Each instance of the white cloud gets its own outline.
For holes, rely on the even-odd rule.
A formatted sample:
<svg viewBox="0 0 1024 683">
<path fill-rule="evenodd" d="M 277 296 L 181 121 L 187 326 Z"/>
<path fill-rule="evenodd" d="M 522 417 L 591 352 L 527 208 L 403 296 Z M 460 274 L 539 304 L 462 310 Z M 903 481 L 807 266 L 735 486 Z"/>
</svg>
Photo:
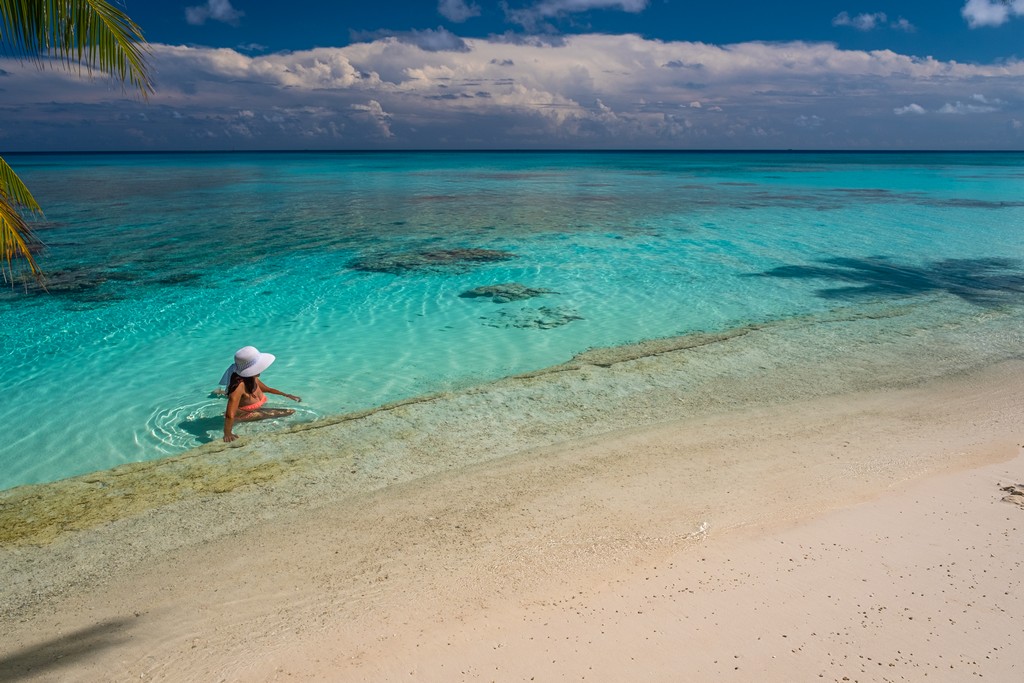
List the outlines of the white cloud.
<svg viewBox="0 0 1024 683">
<path fill-rule="evenodd" d="M 999 26 L 1007 22 L 1014 16 L 1024 16 L 1024 0 L 967 0 L 961 11 L 962 16 L 966 19 L 970 28 L 975 28 L 991 26 Z"/>
<path fill-rule="evenodd" d="M 306 90 L 349 87 L 364 82 L 372 85 L 376 80 L 373 75 L 360 73 L 346 57 L 344 51 L 331 48 L 321 48 L 293 53 L 261 56 L 249 56 L 224 48 L 218 49 L 181 46 L 153 45 L 154 56 L 160 67 L 162 90 L 174 92 L 180 82 L 197 82 L 215 83 L 241 80 L 253 86 L 266 86 Z"/>
<path fill-rule="evenodd" d="M 92 149 L 119 138 L 114 116 L 151 112 L 147 125 L 165 150 L 189 142 L 197 147 L 250 145 L 254 148 L 366 146 L 423 147 L 615 146 L 796 147 L 943 147 L 953 142 L 978 148 L 1007 144 L 996 134 L 1024 116 L 1024 64 L 1013 60 L 984 65 L 914 57 L 888 51 L 842 50 L 832 43 L 745 43 L 726 45 L 648 40 L 636 35 L 569 35 L 554 43 L 461 38 L 464 50 L 431 50 L 393 35 L 339 47 L 257 56 L 234 50 L 153 44 L 153 66 L 161 81 L 147 104 L 124 99 L 118 91 L 56 71 L 40 72 L 13 59 L 0 59 L 6 99 L 0 105 L 7 140 L 18 140 L 18 148 L 75 149 L 87 138 Z M 953 116 L 892 116 L 924 114 L 927 102 L 949 103 L 927 111 L 966 115 L 988 112 L 1000 126 L 968 126 Z"/>
<path fill-rule="evenodd" d="M 639 13 L 646 9 L 649 0 L 541 0 L 533 5 L 522 9 L 510 9 L 507 4 L 503 3 L 507 20 L 520 25 L 529 30 L 536 30 L 542 26 L 545 20 L 559 18 L 574 14 L 598 9 L 605 10 L 618 10 L 630 13 Z"/>
<path fill-rule="evenodd" d="M 842 10 L 832 21 L 833 26 L 848 26 L 863 31 L 869 31 L 874 29 L 880 24 L 884 24 L 887 19 L 886 14 L 881 12 L 875 13 L 863 13 L 851 18 L 848 12 Z"/>
<path fill-rule="evenodd" d="M 390 128 L 391 115 L 384 111 L 380 103 L 375 100 L 370 100 L 364 104 L 355 103 L 350 106 L 354 110 L 361 113 L 364 117 L 373 122 L 381 136 L 385 138 L 391 138 L 394 136 Z"/>
<path fill-rule="evenodd" d="M 210 19 L 233 25 L 238 25 L 240 19 L 245 13 L 232 7 L 230 0 L 208 0 L 205 5 L 185 7 L 186 22 L 193 25 L 202 25 Z"/>
<path fill-rule="evenodd" d="M 819 127 L 824 123 L 825 119 L 816 115 L 800 115 L 793 121 L 797 126 L 803 128 L 815 128 Z"/>
<path fill-rule="evenodd" d="M 971 99 L 984 105 L 988 105 L 996 107 L 1001 106 L 1006 103 L 997 98 L 991 98 L 981 94 L 972 94 Z"/>
<path fill-rule="evenodd" d="M 481 12 L 479 5 L 461 0 L 439 0 L 438 5 L 438 12 L 443 16 L 449 20 L 456 23 L 462 23 L 473 17 L 480 16 Z"/>
<path fill-rule="evenodd" d="M 901 17 L 896 21 L 891 23 L 889 26 L 895 30 L 906 31 L 904 32 L 912 33 L 916 31 L 916 27 L 906 19 Z"/>
<path fill-rule="evenodd" d="M 916 27 L 909 21 L 902 17 L 889 23 L 888 17 L 884 12 L 864 13 L 852 16 L 846 11 L 842 11 L 832 19 L 832 25 L 849 27 L 866 32 L 887 26 L 894 30 L 909 32 L 916 32 Z"/>
<path fill-rule="evenodd" d="M 964 103 L 959 100 L 954 103 L 946 103 L 937 111 L 941 114 L 951 114 L 958 115 L 988 113 L 998 111 L 998 107 L 987 104 L 978 104 Z"/>
<path fill-rule="evenodd" d="M 428 51 L 456 51 L 465 52 L 469 50 L 465 41 L 460 37 L 440 25 L 437 29 L 410 30 L 402 32 L 385 30 L 370 32 L 353 32 L 352 36 L 356 40 L 363 42 L 372 42 L 386 38 L 393 38 L 400 42 L 417 46 L 421 49 Z"/>
<path fill-rule="evenodd" d="M 902 107 L 898 107 L 893 110 L 896 115 L 903 115 L 910 114 L 921 115 L 926 114 L 926 110 L 921 106 L 915 103 L 910 104 Z"/>
<path fill-rule="evenodd" d="M 440 26 L 437 30 L 428 29 L 422 30 L 414 30 L 395 36 L 400 40 L 416 45 L 426 51 L 465 51 L 469 49 L 463 39 Z"/>
</svg>

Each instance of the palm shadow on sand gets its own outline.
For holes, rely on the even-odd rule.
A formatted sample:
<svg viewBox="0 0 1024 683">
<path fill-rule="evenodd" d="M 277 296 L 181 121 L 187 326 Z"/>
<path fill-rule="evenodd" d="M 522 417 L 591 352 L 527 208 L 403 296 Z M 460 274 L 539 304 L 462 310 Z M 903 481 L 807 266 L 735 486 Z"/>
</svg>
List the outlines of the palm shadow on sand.
<svg viewBox="0 0 1024 683">
<path fill-rule="evenodd" d="M 0 679 L 7 681 L 25 680 L 51 676 L 56 680 L 61 677 L 60 671 L 72 669 L 78 663 L 87 662 L 99 652 L 123 644 L 132 638 L 130 631 L 138 625 L 138 621 L 125 618 L 117 618 L 56 636 L 49 640 L 29 645 L 20 650 L 0 656 Z"/>
<path fill-rule="evenodd" d="M 1004 258 L 944 259 L 917 266 L 899 262 L 883 255 L 861 258 L 837 257 L 818 261 L 815 265 L 786 265 L 747 277 L 769 277 L 791 279 L 814 279 L 835 281 L 844 285 L 817 290 L 816 294 L 821 298 L 839 300 L 917 295 L 933 293 L 947 293 L 976 305 L 988 307 L 1024 302 L 1024 273 L 1018 260 Z"/>
</svg>

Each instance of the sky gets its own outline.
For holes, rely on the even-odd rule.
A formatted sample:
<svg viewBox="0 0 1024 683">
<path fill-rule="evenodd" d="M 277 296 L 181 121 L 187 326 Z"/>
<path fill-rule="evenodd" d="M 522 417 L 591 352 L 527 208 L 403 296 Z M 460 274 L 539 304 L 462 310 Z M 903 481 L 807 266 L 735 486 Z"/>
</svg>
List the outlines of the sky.
<svg viewBox="0 0 1024 683">
<path fill-rule="evenodd" d="M 37 67 L 6 55 L 0 59 L 0 152 L 36 151 L 490 149 L 1024 149 L 1024 0 L 791 0 L 787 2 L 680 0 L 379 0 L 372 2 L 349 0 L 114 0 L 140 25 L 149 44 L 155 92 L 144 100 L 106 78 Z"/>
</svg>

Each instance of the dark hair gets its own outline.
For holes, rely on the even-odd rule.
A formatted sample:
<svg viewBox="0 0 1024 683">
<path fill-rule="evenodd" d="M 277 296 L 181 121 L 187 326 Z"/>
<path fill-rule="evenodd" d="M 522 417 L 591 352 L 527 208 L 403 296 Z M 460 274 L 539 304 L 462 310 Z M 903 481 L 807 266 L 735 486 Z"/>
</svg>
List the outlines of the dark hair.
<svg viewBox="0 0 1024 683">
<path fill-rule="evenodd" d="M 246 393 L 251 394 L 257 389 L 256 376 L 250 377 L 243 377 L 236 373 L 232 373 L 231 377 L 228 384 L 227 394 L 230 395 L 237 388 L 239 384 L 244 383 Z"/>
</svg>

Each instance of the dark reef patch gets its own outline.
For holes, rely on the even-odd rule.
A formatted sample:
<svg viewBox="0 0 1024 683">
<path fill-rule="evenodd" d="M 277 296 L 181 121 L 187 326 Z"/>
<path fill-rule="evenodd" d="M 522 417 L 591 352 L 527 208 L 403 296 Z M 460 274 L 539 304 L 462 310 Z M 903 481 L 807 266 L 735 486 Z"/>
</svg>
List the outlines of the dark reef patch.
<svg viewBox="0 0 1024 683">
<path fill-rule="evenodd" d="M 498 250 L 474 248 L 454 248 L 412 252 L 374 254 L 362 257 L 351 262 L 348 267 L 358 271 L 377 272 L 396 274 L 403 274 L 411 272 L 465 272 L 484 264 L 505 261 L 517 258 L 514 253 Z"/>
<path fill-rule="evenodd" d="M 992 209 L 1015 208 L 1024 207 L 1024 201 L 994 201 L 963 198 L 951 198 L 953 199 L 922 202 L 927 205 L 957 208 L 982 209 Z"/>
<path fill-rule="evenodd" d="M 516 311 L 503 310 L 492 316 L 482 318 L 486 326 L 501 328 L 541 329 L 549 329 L 562 326 L 574 321 L 584 319 L 575 310 L 566 308 L 542 306 L 538 308 L 527 308 Z"/>
<path fill-rule="evenodd" d="M 202 278 L 201 273 L 189 272 L 174 274 L 156 280 L 156 284 L 167 286 L 168 285 L 182 284 L 187 283 L 194 282 Z"/>
<path fill-rule="evenodd" d="M 532 298 L 548 294 L 556 293 L 551 290 L 530 288 L 519 283 L 506 283 L 493 285 L 482 286 L 463 292 L 459 296 L 463 298 L 490 298 L 493 303 L 505 303 Z"/>
</svg>

